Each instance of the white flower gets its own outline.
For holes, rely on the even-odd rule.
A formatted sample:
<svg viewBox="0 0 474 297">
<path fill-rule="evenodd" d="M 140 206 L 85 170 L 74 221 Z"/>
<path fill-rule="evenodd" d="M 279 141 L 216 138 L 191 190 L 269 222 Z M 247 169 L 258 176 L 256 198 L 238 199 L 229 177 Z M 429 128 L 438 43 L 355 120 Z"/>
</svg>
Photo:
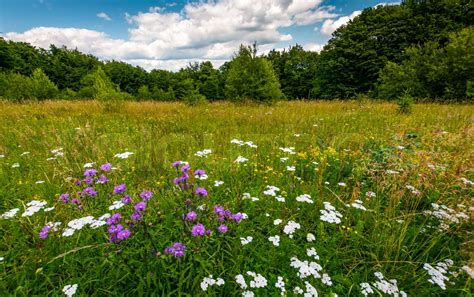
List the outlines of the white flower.
<svg viewBox="0 0 474 297">
<path fill-rule="evenodd" d="M 296 201 L 300 202 L 304 202 L 307 203 L 312 204 L 314 203 L 312 199 L 311 201 L 311 196 L 307 194 L 302 194 L 304 195 L 301 195 L 297 197 L 296 196 Z"/>
<path fill-rule="evenodd" d="M 244 144 L 252 148 L 257 148 L 257 144 L 256 146 L 252 141 L 246 141 Z"/>
<path fill-rule="evenodd" d="M 116 201 L 114 201 L 112 205 L 107 209 L 111 210 L 114 210 L 122 208 L 125 204 L 122 201 L 118 200 Z"/>
<path fill-rule="evenodd" d="M 86 163 L 82 166 L 85 168 L 89 168 L 94 167 L 92 166 L 96 163 L 94 162 L 89 162 L 91 163 Z"/>
<path fill-rule="evenodd" d="M 20 209 L 19 208 L 16 208 L 12 209 L 4 213 L 0 216 L 0 218 L 4 219 L 8 219 L 14 217 Z"/>
<path fill-rule="evenodd" d="M 62 292 L 63 291 L 65 295 L 69 297 L 74 295 L 76 292 L 78 285 L 76 284 L 72 284 L 74 285 L 67 285 L 63 288 Z"/>
<path fill-rule="evenodd" d="M 371 198 L 376 197 L 376 193 L 372 192 L 373 191 L 369 191 L 365 193 L 365 195 L 367 198 Z"/>
<path fill-rule="evenodd" d="M 46 182 L 44 180 L 40 180 L 35 182 L 37 184 L 42 184 Z"/>
<path fill-rule="evenodd" d="M 462 266 L 460 270 L 464 270 L 471 278 L 474 278 L 474 273 L 473 269 L 466 265 L 464 266 Z"/>
<path fill-rule="evenodd" d="M 236 160 L 233 162 L 239 163 L 243 163 L 248 161 L 248 159 L 242 156 L 238 156 Z"/>
<path fill-rule="evenodd" d="M 267 286 L 267 281 L 265 277 L 264 277 L 260 274 L 256 274 L 256 273 L 251 271 L 247 271 L 247 275 L 252 276 L 253 278 L 253 279 L 249 284 L 251 288 L 263 288 Z"/>
<path fill-rule="evenodd" d="M 276 236 L 271 236 L 267 239 L 275 246 L 279 246 L 280 238 L 280 236 L 278 235 L 274 235 Z"/>
<path fill-rule="evenodd" d="M 256 295 L 251 291 L 244 291 L 242 294 L 243 297 L 253 297 Z"/>
<path fill-rule="evenodd" d="M 209 277 L 205 277 L 203 280 L 200 285 L 203 291 L 207 291 L 208 287 L 211 286 L 215 285 L 220 286 L 224 284 L 225 284 L 224 280 L 221 278 L 214 279 L 212 275 L 209 275 Z"/>
<path fill-rule="evenodd" d="M 279 276 L 277 278 L 277 282 L 275 283 L 275 287 L 280 289 L 281 291 L 281 296 L 284 296 L 285 294 L 285 285 L 283 277 Z"/>
<path fill-rule="evenodd" d="M 466 185 L 470 186 L 474 186 L 474 182 L 467 179 L 463 177 L 459 179 Z"/>
<path fill-rule="evenodd" d="M 280 147 L 279 149 L 284 152 L 290 154 L 296 154 L 294 150 L 296 149 L 294 147 L 282 148 Z"/>
<path fill-rule="evenodd" d="M 294 134 L 295 137 L 300 137 L 302 135 L 298 134 Z"/>
<path fill-rule="evenodd" d="M 290 158 L 286 157 L 283 157 L 279 159 L 281 160 L 279 161 L 283 162 L 285 162 Z"/>
<path fill-rule="evenodd" d="M 20 167 L 20 164 L 19 163 L 15 163 L 11 165 L 12 168 L 16 168 Z"/>
<path fill-rule="evenodd" d="M 296 230 L 301 228 L 301 226 L 300 224 L 290 220 L 291 221 L 288 221 L 287 225 L 285 225 L 283 232 L 288 235 L 289 235 L 290 238 L 293 238 L 293 234 Z"/>
<path fill-rule="evenodd" d="M 76 230 L 72 228 L 68 228 L 64 230 L 62 234 L 63 237 L 69 237 L 73 235 L 75 231 Z"/>
<path fill-rule="evenodd" d="M 312 248 L 308 248 L 306 251 L 307 256 L 312 257 L 316 260 L 319 260 L 320 259 L 317 253 L 315 248 L 313 246 Z"/>
<path fill-rule="evenodd" d="M 274 225 L 278 225 L 282 223 L 282 220 L 280 219 L 275 219 L 273 223 Z"/>
<path fill-rule="evenodd" d="M 22 217 L 26 217 L 31 216 L 42 209 L 43 209 L 47 202 L 43 201 L 33 200 L 28 203 L 27 204 L 28 208 L 22 213 Z"/>
<path fill-rule="evenodd" d="M 342 214 L 337 211 L 336 210 L 329 202 L 323 202 L 325 209 L 320 211 L 321 214 L 320 219 L 329 223 L 333 223 L 337 224 L 341 223 Z"/>
<path fill-rule="evenodd" d="M 446 286 L 445 281 L 449 281 L 449 279 L 446 275 L 448 272 L 449 267 L 453 265 L 453 261 L 449 259 L 447 259 L 443 262 L 441 262 L 437 263 L 435 267 L 434 267 L 427 263 L 424 264 L 423 268 L 427 271 L 430 276 L 429 282 L 433 284 L 437 284 L 441 289 L 446 290 Z"/>
<path fill-rule="evenodd" d="M 280 195 L 276 196 L 275 199 L 279 202 L 285 202 L 285 197 L 284 197 Z"/>
<path fill-rule="evenodd" d="M 342 182 L 339 182 L 338 185 L 342 187 L 346 187 L 347 186 L 346 183 Z"/>
<path fill-rule="evenodd" d="M 361 288 L 361 292 L 364 296 L 368 296 L 369 294 L 373 294 L 374 292 L 372 288 L 369 283 L 362 283 L 360 284 Z"/>
<path fill-rule="evenodd" d="M 296 170 L 296 167 L 294 166 L 287 166 L 287 171 L 288 171 L 292 172 Z"/>
<path fill-rule="evenodd" d="M 244 278 L 243 275 L 239 274 L 240 275 L 236 275 L 235 278 L 236 283 L 242 288 L 240 289 L 247 289 L 247 287 L 248 287 Z"/>
<path fill-rule="evenodd" d="M 204 150 L 196 152 L 195 155 L 195 156 L 202 157 L 206 157 L 213 152 L 209 149 L 204 149 Z"/>
<path fill-rule="evenodd" d="M 126 152 L 116 154 L 115 156 L 116 158 L 125 159 L 129 158 L 129 157 L 135 153 L 131 152 L 126 151 Z"/>
<path fill-rule="evenodd" d="M 298 286 L 294 288 L 293 291 L 295 294 L 303 294 L 304 292 L 304 290 L 303 290 L 299 287 Z"/>
<path fill-rule="evenodd" d="M 222 181 L 217 180 L 215 181 L 214 182 L 214 187 L 218 187 L 224 184 L 224 182 Z"/>
<path fill-rule="evenodd" d="M 389 280 L 385 280 L 383 274 L 380 272 L 375 272 L 374 275 L 379 279 L 374 283 L 372 284 L 373 286 L 384 293 L 395 296 L 398 296 L 398 294 L 404 295 L 405 293 L 401 290 L 400 293 L 397 285 L 397 281 L 394 279 Z"/>
<path fill-rule="evenodd" d="M 3 261 L 4 261 L 4 257 L 0 257 L 0 262 Z"/>
<path fill-rule="evenodd" d="M 266 189 L 263 193 L 264 195 L 271 196 L 275 196 L 273 197 L 277 196 L 277 192 L 281 190 L 279 188 L 275 186 L 268 185 L 267 184 Z"/>
<path fill-rule="evenodd" d="M 303 295 L 306 297 L 310 297 L 313 296 L 317 297 L 318 295 L 316 288 L 313 287 L 309 282 L 305 281 L 306 291 L 307 292 Z"/>
<path fill-rule="evenodd" d="M 251 197 L 250 193 L 244 193 L 243 195 L 243 199 L 246 200 L 252 200 L 253 202 L 255 201 L 259 201 L 259 198 L 255 197 Z"/>
<path fill-rule="evenodd" d="M 26 151 L 21 154 L 19 155 L 22 156 L 30 154 L 30 152 Z"/>
<path fill-rule="evenodd" d="M 55 209 L 54 205 L 53 207 L 45 208 L 43 210 L 44 212 L 48 212 L 54 210 Z"/>
<path fill-rule="evenodd" d="M 351 204 L 352 207 L 358 209 L 365 211 L 368 210 L 361 204 L 364 203 L 360 200 L 355 200 L 354 203 Z"/>
<path fill-rule="evenodd" d="M 206 180 L 208 179 L 208 175 L 207 174 L 204 174 L 200 175 L 195 175 L 195 178 L 199 180 Z"/>
<path fill-rule="evenodd" d="M 332 286 L 332 281 L 329 275 L 325 273 L 324 273 L 321 278 L 322 283 L 328 286 Z"/>
<path fill-rule="evenodd" d="M 248 236 L 246 238 L 242 237 L 240 238 L 241 242 L 242 245 L 246 245 L 251 242 L 252 242 L 253 238 L 254 237 Z"/>
<path fill-rule="evenodd" d="M 309 242 L 311 242 L 317 239 L 315 237 L 314 234 L 310 233 L 309 233 L 308 233 L 306 237 L 306 240 Z"/>
</svg>

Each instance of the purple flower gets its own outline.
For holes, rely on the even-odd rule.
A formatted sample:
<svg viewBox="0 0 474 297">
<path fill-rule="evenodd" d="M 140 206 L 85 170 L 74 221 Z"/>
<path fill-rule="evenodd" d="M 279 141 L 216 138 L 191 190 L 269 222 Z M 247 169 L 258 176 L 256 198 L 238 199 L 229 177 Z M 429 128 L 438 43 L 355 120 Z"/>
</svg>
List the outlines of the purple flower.
<svg viewBox="0 0 474 297">
<path fill-rule="evenodd" d="M 204 236 L 206 231 L 206 230 L 203 224 L 197 224 L 192 227 L 192 236 L 196 237 L 197 236 Z"/>
<path fill-rule="evenodd" d="M 195 174 L 201 176 L 201 175 L 205 175 L 206 174 L 205 170 L 201 169 L 198 169 L 194 171 Z"/>
<path fill-rule="evenodd" d="M 71 203 L 72 201 L 72 204 L 79 205 L 80 203 L 80 202 L 77 198 L 73 198 L 75 199 L 72 199 Z"/>
<path fill-rule="evenodd" d="M 123 226 L 120 224 L 116 225 L 112 225 L 108 228 L 108 232 L 109 234 L 113 234 L 114 235 L 123 230 Z"/>
<path fill-rule="evenodd" d="M 97 174 L 97 170 L 95 169 L 86 169 L 84 172 L 84 176 L 87 177 L 93 177 Z"/>
<path fill-rule="evenodd" d="M 115 194 L 123 193 L 125 191 L 126 187 L 126 185 L 125 184 L 121 184 L 116 186 L 115 185 L 113 192 Z"/>
<path fill-rule="evenodd" d="M 224 224 L 222 224 L 218 227 L 218 231 L 221 233 L 226 233 L 228 231 L 228 227 Z"/>
<path fill-rule="evenodd" d="M 201 187 L 197 187 L 199 188 L 196 188 L 195 192 L 196 194 L 204 197 L 208 196 L 208 192 L 203 188 Z"/>
<path fill-rule="evenodd" d="M 148 201 L 152 198 L 153 194 L 151 191 L 144 190 L 146 191 L 142 191 L 139 195 L 144 201 Z"/>
<path fill-rule="evenodd" d="M 187 213 L 186 216 L 186 220 L 189 221 L 195 221 L 197 217 L 197 216 L 196 212 L 192 211 L 191 211 Z"/>
<path fill-rule="evenodd" d="M 66 203 L 70 200 L 68 199 L 70 195 L 71 194 L 65 193 L 63 195 L 62 193 L 59 197 L 59 200 L 65 203 Z"/>
<path fill-rule="evenodd" d="M 225 210 L 223 206 L 219 205 L 215 205 L 214 208 L 214 213 L 221 215 L 225 214 L 224 213 L 224 209 Z"/>
<path fill-rule="evenodd" d="M 168 247 L 164 249 L 164 253 L 167 254 L 172 254 L 176 257 L 183 257 L 186 249 L 186 246 L 185 246 L 179 242 L 175 242 L 171 247 Z"/>
<path fill-rule="evenodd" d="M 232 218 L 235 222 L 239 222 L 243 219 L 243 215 L 241 213 L 237 213 L 233 215 Z"/>
<path fill-rule="evenodd" d="M 47 238 L 48 235 L 50 230 L 51 230 L 51 227 L 46 225 L 42 229 L 39 233 L 39 237 L 40 239 L 44 239 Z"/>
<path fill-rule="evenodd" d="M 134 207 L 135 211 L 141 212 L 145 210 L 146 208 L 146 203 L 144 202 L 139 202 L 135 204 Z"/>
<path fill-rule="evenodd" d="M 117 224 L 120 220 L 121 218 L 121 214 L 119 213 L 115 213 L 108 219 L 107 220 L 107 224 L 109 225 L 113 225 Z"/>
<path fill-rule="evenodd" d="M 104 163 L 106 164 L 102 164 L 100 167 L 100 168 L 102 171 L 106 171 L 107 172 L 111 170 L 111 164 L 109 163 Z"/>
<path fill-rule="evenodd" d="M 143 216 L 139 213 L 137 212 L 135 212 L 131 215 L 131 219 L 134 221 L 140 220 L 142 217 Z"/>
<path fill-rule="evenodd" d="M 130 237 L 131 233 L 128 228 L 118 232 L 117 234 L 117 238 L 121 241 L 129 237 Z"/>
<path fill-rule="evenodd" d="M 102 175 L 97 179 L 97 183 L 104 184 L 106 184 L 109 180 L 107 176 L 103 175 Z"/>
<path fill-rule="evenodd" d="M 85 178 L 83 181 L 87 184 L 92 184 L 93 183 L 93 179 L 91 178 Z"/>
<path fill-rule="evenodd" d="M 76 180 L 75 183 L 75 185 L 81 185 L 82 181 L 81 183 L 81 180 Z"/>
<path fill-rule="evenodd" d="M 83 189 L 83 193 L 84 193 L 90 197 L 94 197 L 98 195 L 97 194 L 95 190 L 91 187 L 86 187 L 88 188 Z"/>
<path fill-rule="evenodd" d="M 172 163 L 172 167 L 173 167 L 177 168 L 180 164 L 181 165 L 182 162 L 180 161 L 176 161 Z"/>
<path fill-rule="evenodd" d="M 122 198 L 121 200 L 124 204 L 128 204 L 132 202 L 132 200 L 130 196 L 125 194 Z"/>
<path fill-rule="evenodd" d="M 181 171 L 184 173 L 188 171 L 190 169 L 190 165 L 189 164 L 185 164 L 182 168 L 181 166 Z"/>
</svg>

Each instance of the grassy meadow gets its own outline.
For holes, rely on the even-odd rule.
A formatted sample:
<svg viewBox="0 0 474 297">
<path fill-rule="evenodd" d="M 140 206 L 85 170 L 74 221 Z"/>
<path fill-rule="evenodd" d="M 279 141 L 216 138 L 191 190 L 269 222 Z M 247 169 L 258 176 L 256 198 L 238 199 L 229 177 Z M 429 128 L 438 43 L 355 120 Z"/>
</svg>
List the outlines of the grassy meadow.
<svg viewBox="0 0 474 297">
<path fill-rule="evenodd" d="M 415 104 L 411 114 L 400 115 L 395 104 L 368 101 L 300 102 L 282 102 L 269 106 L 216 103 L 191 107 L 178 103 L 111 103 L 104 105 L 94 101 L 46 101 L 39 103 L 14 104 L 0 101 L 0 296 L 56 296 L 76 292 L 76 296 L 239 296 L 317 296 L 387 296 L 471 296 L 474 259 L 472 239 L 474 105 Z M 115 231 L 120 226 L 129 232 Z"/>
</svg>

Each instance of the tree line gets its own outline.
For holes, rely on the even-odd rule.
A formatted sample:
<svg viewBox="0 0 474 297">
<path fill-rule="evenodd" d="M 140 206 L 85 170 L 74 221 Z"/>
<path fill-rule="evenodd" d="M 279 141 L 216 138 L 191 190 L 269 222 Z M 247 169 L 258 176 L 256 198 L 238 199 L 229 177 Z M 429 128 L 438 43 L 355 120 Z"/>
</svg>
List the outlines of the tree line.
<svg viewBox="0 0 474 297">
<path fill-rule="evenodd" d="M 469 0 L 405 0 L 401 4 L 367 8 L 357 17 L 335 31 L 328 43 L 320 53 L 305 50 L 298 44 L 282 51 L 273 50 L 264 55 L 257 55 L 256 45 L 241 45 L 231 60 L 216 69 L 211 62 L 192 63 L 176 72 L 157 69 L 147 72 L 143 68 L 118 61 L 102 61 L 91 55 L 82 53 L 77 50 L 51 45 L 49 49 L 36 48 L 27 43 L 10 41 L 0 38 L 0 97 L 16 101 L 35 99 L 96 99 L 101 100 L 116 99 L 139 100 L 181 100 L 192 104 L 207 100 L 227 99 L 237 101 L 251 100 L 265 102 L 281 99 L 343 99 L 364 96 L 386 99 L 395 99 L 402 95 L 448 101 L 459 100 L 474 100 L 474 18 L 472 6 Z"/>
</svg>

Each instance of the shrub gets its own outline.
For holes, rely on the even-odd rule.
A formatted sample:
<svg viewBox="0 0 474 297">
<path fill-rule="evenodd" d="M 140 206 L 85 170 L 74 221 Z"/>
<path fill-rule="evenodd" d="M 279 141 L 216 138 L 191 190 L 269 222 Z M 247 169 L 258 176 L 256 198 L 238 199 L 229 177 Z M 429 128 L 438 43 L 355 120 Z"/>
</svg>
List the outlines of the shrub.
<svg viewBox="0 0 474 297">
<path fill-rule="evenodd" d="M 56 97 L 59 91 L 57 87 L 40 68 L 35 69 L 31 78 L 32 84 L 32 94 L 35 98 L 40 100 L 57 98 Z"/>
<path fill-rule="evenodd" d="M 186 105 L 192 106 L 201 105 L 207 103 L 207 100 L 205 96 L 196 91 L 193 91 L 185 97 L 184 96 L 183 100 Z"/>
<path fill-rule="evenodd" d="M 398 106 L 398 113 L 401 114 L 407 114 L 411 113 L 413 102 L 414 104 L 414 100 L 413 98 L 410 94 L 409 90 L 406 90 L 404 94 L 398 98 L 397 104 Z"/>
</svg>

